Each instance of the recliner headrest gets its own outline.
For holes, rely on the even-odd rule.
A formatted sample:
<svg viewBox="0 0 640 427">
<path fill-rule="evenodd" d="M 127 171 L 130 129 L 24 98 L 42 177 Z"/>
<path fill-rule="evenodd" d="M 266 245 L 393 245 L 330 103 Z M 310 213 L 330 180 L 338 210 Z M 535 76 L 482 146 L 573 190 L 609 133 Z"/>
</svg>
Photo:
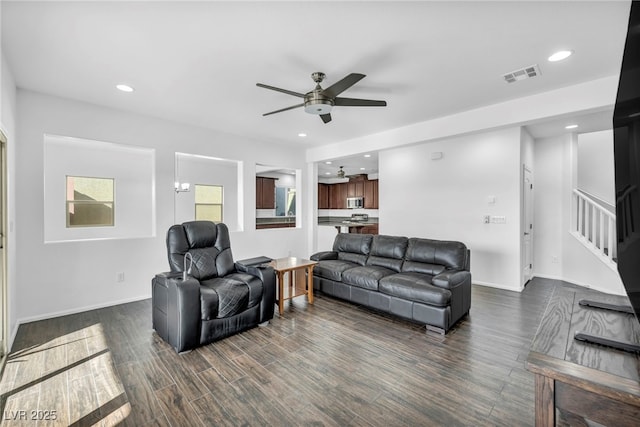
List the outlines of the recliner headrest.
<svg viewBox="0 0 640 427">
<path fill-rule="evenodd" d="M 215 245 L 218 235 L 218 230 L 215 223 L 208 221 L 193 221 L 189 222 L 182 223 L 186 235 L 189 246 L 192 249 L 210 247 Z"/>
</svg>

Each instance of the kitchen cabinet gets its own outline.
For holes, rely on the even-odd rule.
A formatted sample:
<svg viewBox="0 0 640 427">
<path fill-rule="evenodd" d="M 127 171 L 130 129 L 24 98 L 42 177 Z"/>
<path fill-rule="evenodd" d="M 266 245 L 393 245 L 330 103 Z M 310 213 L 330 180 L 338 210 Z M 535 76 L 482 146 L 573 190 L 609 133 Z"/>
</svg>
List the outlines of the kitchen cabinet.
<svg viewBox="0 0 640 427">
<path fill-rule="evenodd" d="M 347 183 L 348 189 L 347 197 L 364 197 L 364 182 L 366 181 L 352 181 Z"/>
<path fill-rule="evenodd" d="M 372 234 L 377 235 L 378 233 L 378 224 L 371 224 L 361 228 L 361 229 L 359 232 L 362 234 Z"/>
<path fill-rule="evenodd" d="M 330 209 L 346 209 L 346 200 L 348 192 L 348 183 L 339 183 L 337 184 L 333 184 L 329 186 L 329 199 Z"/>
<path fill-rule="evenodd" d="M 260 177 L 256 177 L 256 209 L 275 209 L 275 178 Z"/>
<path fill-rule="evenodd" d="M 378 180 L 359 180 L 346 183 L 328 184 L 318 183 L 318 209 L 346 209 L 346 199 L 349 197 L 364 197 L 364 209 L 378 209 Z"/>
<path fill-rule="evenodd" d="M 364 209 L 378 209 L 378 180 L 368 180 L 364 182 Z"/>
<path fill-rule="evenodd" d="M 330 189 L 330 185 L 328 184 L 318 183 L 318 209 L 331 209 L 330 203 L 330 199 L 329 195 Z"/>
</svg>

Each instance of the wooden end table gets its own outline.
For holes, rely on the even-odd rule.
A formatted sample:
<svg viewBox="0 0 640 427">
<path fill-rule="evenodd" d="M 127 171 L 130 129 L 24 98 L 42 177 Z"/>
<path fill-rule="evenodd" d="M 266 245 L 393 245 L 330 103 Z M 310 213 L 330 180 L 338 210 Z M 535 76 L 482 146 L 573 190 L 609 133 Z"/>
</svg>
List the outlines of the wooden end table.
<svg viewBox="0 0 640 427">
<path fill-rule="evenodd" d="M 535 426 L 540 427 L 551 427 L 557 424 L 556 409 L 563 421 L 571 425 L 591 425 L 591 420 L 599 425 L 616 426 L 638 425 L 640 414 L 640 356 L 593 344 L 586 344 L 573 338 L 576 331 L 606 335 L 613 339 L 640 342 L 640 326 L 632 315 L 583 307 L 578 301 L 584 298 L 615 304 L 626 304 L 629 300 L 623 297 L 596 293 L 588 290 L 572 290 L 556 288 L 551 298 L 531 347 L 526 363 L 527 370 L 535 374 Z"/>
<path fill-rule="evenodd" d="M 276 271 L 278 283 L 278 302 L 279 314 L 282 316 L 284 309 L 284 301 L 290 299 L 306 294 L 308 299 L 309 304 L 313 304 L 313 269 L 317 262 L 305 259 L 292 257 L 273 259 L 269 264 Z M 296 286 L 294 272 L 305 272 L 306 278 L 304 288 Z M 288 292 L 286 296 L 284 286 L 286 273 L 288 273 L 289 281 Z"/>
</svg>

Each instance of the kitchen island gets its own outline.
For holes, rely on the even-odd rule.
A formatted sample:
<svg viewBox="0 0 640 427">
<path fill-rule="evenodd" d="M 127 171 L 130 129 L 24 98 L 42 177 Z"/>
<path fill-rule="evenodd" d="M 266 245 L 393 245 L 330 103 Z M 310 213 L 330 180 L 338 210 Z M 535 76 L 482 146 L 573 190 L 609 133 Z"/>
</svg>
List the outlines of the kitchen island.
<svg viewBox="0 0 640 427">
<path fill-rule="evenodd" d="M 378 234 L 378 218 L 374 218 L 359 214 L 355 214 L 350 217 L 318 217 L 318 226 L 325 226 L 337 228 L 338 233 L 351 233 L 374 234 Z"/>
</svg>

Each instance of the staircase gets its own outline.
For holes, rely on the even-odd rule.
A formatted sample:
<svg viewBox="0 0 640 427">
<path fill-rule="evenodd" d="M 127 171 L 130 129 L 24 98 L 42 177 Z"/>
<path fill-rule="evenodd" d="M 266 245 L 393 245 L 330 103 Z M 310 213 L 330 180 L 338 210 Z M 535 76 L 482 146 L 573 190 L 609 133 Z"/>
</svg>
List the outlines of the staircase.
<svg viewBox="0 0 640 427">
<path fill-rule="evenodd" d="M 573 189 L 573 217 L 571 234 L 600 259 L 604 263 L 613 270 L 617 271 L 616 217 L 614 208 L 579 190 Z"/>
</svg>

